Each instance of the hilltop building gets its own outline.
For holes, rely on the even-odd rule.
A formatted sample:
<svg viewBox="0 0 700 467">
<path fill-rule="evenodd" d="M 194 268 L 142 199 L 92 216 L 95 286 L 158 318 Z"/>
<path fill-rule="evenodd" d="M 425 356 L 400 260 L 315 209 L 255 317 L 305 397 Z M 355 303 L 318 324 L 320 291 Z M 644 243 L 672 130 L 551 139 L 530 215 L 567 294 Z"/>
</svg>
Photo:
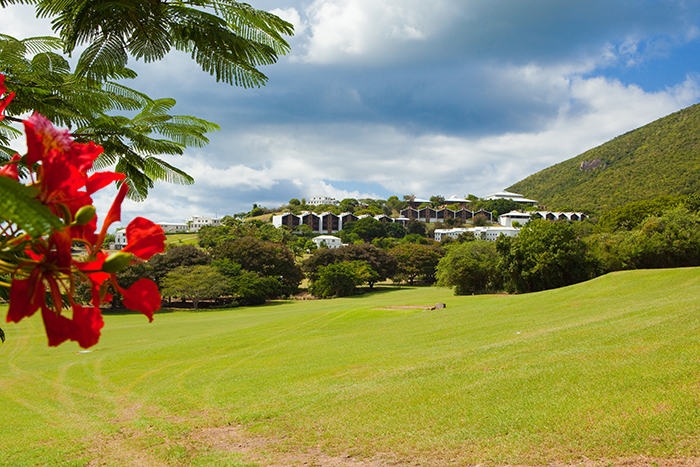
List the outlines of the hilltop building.
<svg viewBox="0 0 700 467">
<path fill-rule="evenodd" d="M 510 212 L 499 216 L 498 220 L 500 225 L 510 227 L 514 221 L 518 221 L 521 225 L 535 219 L 543 219 L 553 221 L 559 220 L 568 221 L 582 221 L 589 217 L 581 212 L 562 212 L 540 211 L 523 212 L 515 211 Z"/>
<path fill-rule="evenodd" d="M 325 196 L 314 196 L 307 200 L 307 204 L 310 205 L 316 206 L 321 205 L 336 205 L 339 203 L 333 198 L 332 198 Z"/>
<path fill-rule="evenodd" d="M 192 216 L 185 219 L 186 222 L 189 227 L 189 232 L 198 232 L 199 229 L 204 226 L 220 226 L 221 224 L 220 219 L 210 217 L 196 216 Z"/>
<path fill-rule="evenodd" d="M 333 249 L 342 247 L 342 242 L 340 238 L 334 236 L 328 235 L 322 235 L 312 238 L 312 240 L 319 249 L 324 245 L 328 248 Z"/>
<path fill-rule="evenodd" d="M 446 219 L 455 218 L 465 222 L 470 221 L 478 215 L 483 215 L 488 221 L 493 222 L 492 213 L 484 210 L 472 211 L 462 208 L 463 209 L 454 210 L 447 208 L 435 209 L 428 207 L 421 209 L 411 207 L 401 210 L 400 216 L 409 220 L 412 219 L 428 223 L 444 222 Z"/>
<path fill-rule="evenodd" d="M 436 229 L 434 232 L 434 238 L 436 241 L 440 241 L 445 237 L 450 237 L 455 239 L 464 233 L 471 232 L 478 240 L 496 241 L 501 234 L 512 237 L 518 236 L 519 228 L 499 226 L 485 226 L 483 227 L 460 228 L 446 229 Z"/>
<path fill-rule="evenodd" d="M 178 223 L 160 222 L 156 224 L 160 226 L 165 233 L 184 233 L 189 231 L 189 226 L 185 223 Z"/>
</svg>

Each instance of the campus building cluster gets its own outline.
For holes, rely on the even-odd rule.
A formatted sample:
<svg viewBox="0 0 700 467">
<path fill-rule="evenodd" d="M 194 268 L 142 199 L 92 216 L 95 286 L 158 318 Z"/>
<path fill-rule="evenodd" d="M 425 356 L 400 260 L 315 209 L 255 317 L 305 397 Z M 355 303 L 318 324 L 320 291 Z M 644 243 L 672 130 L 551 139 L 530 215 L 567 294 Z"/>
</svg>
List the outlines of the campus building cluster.
<svg viewBox="0 0 700 467">
<path fill-rule="evenodd" d="M 372 216 L 368 214 L 360 215 L 359 216 L 352 213 L 344 213 L 337 215 L 330 212 L 326 212 L 319 214 L 309 211 L 305 211 L 297 215 L 289 212 L 273 216 L 272 221 L 273 225 L 278 228 L 284 225 L 289 228 L 292 229 L 301 225 L 306 225 L 315 233 L 331 233 L 340 231 L 347 222 L 355 221 L 367 217 L 372 217 L 379 221 L 386 223 L 398 222 L 405 226 L 410 219 L 400 217 L 395 219 L 385 215 Z"/>
<path fill-rule="evenodd" d="M 347 222 L 353 222 L 366 217 L 371 217 L 383 223 L 401 223 L 404 227 L 412 220 L 428 223 L 440 223 L 453 219 L 466 223 L 473 222 L 476 217 L 480 216 L 490 223 L 494 222 L 492 213 L 484 210 L 473 211 L 467 208 L 474 200 L 453 197 L 445 199 L 443 208 L 434 208 L 429 206 L 430 200 L 414 198 L 408 201 L 408 207 L 400 211 L 400 217 L 394 218 L 384 215 L 372 216 L 368 214 L 358 215 L 347 212 L 336 215 L 331 212 L 326 212 L 319 214 L 309 211 L 296 214 L 289 212 L 273 216 L 271 221 L 275 227 L 285 226 L 292 229 L 301 225 L 307 225 L 313 233 L 328 234 L 340 231 Z M 439 241 L 446 237 L 456 238 L 465 233 L 470 232 L 480 239 L 494 241 L 501 235 L 518 236 L 519 226 L 535 219 L 542 219 L 554 221 L 581 221 L 587 218 L 584 213 L 574 212 L 530 211 L 526 212 L 512 211 L 497 218 L 499 225 L 491 226 L 466 227 L 447 229 L 435 229 L 434 240 Z M 203 226 L 221 226 L 220 219 L 202 216 L 192 216 L 185 219 L 185 223 L 176 223 L 162 222 L 158 223 L 166 233 L 198 232 Z M 486 196 L 485 200 L 508 199 L 529 206 L 536 204 L 536 200 L 528 199 L 519 194 L 504 191 Z M 314 196 L 309 199 L 308 205 L 334 205 L 339 203 L 334 199 L 326 196 Z M 120 249 L 127 245 L 125 230 L 118 230 L 115 236 L 114 249 Z M 317 237 L 319 242 L 323 242 L 329 247 L 334 248 L 340 246 L 338 237 Z"/>
</svg>

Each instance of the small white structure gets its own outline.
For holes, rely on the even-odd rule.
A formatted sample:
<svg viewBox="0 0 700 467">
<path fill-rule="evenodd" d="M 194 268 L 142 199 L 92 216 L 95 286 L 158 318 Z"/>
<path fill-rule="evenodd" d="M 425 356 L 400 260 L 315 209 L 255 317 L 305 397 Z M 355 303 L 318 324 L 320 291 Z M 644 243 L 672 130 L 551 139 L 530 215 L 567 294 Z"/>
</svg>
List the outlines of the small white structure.
<svg viewBox="0 0 700 467">
<path fill-rule="evenodd" d="M 183 233 L 189 231 L 188 225 L 183 223 L 178 223 L 160 222 L 156 224 L 160 226 L 165 233 Z"/>
<path fill-rule="evenodd" d="M 333 205 L 337 204 L 337 201 L 333 198 L 332 198 L 325 196 L 314 196 L 307 200 L 307 204 L 316 206 L 321 205 Z"/>
<path fill-rule="evenodd" d="M 535 204 L 538 202 L 535 200 L 525 198 L 520 194 L 504 191 L 489 195 L 484 198 L 485 200 L 508 199 L 519 203 L 530 204 Z"/>
<path fill-rule="evenodd" d="M 503 226 L 508 227 L 512 227 L 512 222 L 516 221 L 523 225 L 531 220 L 531 214 L 526 212 L 512 211 L 498 217 L 498 222 Z"/>
<path fill-rule="evenodd" d="M 114 248 L 111 248 L 115 250 L 120 250 L 124 248 L 127 244 L 126 229 L 120 229 L 115 232 L 115 235 Z"/>
<path fill-rule="evenodd" d="M 196 216 L 192 216 L 185 219 L 186 222 L 189 227 L 189 232 L 198 232 L 199 229 L 204 226 L 221 226 L 220 219 L 210 217 Z"/>
<path fill-rule="evenodd" d="M 436 229 L 434 232 L 434 237 L 436 241 L 440 241 L 445 237 L 457 238 L 461 234 L 469 232 L 473 233 L 476 238 L 480 240 L 491 241 L 496 241 L 501 234 L 511 237 L 517 236 L 519 232 L 519 228 L 499 226 L 486 226 L 484 227 L 458 228 L 448 229 Z"/>
<path fill-rule="evenodd" d="M 342 246 L 342 242 L 340 238 L 334 236 L 328 235 L 322 235 L 312 238 L 312 240 L 316 245 L 320 249 L 323 244 L 328 248 L 333 249 L 338 248 Z"/>
</svg>

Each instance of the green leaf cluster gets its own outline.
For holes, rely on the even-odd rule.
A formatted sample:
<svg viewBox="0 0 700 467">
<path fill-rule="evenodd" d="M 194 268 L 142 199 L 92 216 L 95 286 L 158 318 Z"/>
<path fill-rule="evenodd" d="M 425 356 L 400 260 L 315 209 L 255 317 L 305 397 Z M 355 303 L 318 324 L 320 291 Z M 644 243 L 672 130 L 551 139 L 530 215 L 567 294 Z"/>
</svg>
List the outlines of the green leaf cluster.
<svg viewBox="0 0 700 467">
<path fill-rule="evenodd" d="M 79 142 L 93 141 L 104 148 L 104 152 L 94 165 L 98 169 L 114 166 L 116 171 L 127 175 L 126 181 L 132 186 L 129 196 L 135 199 L 144 199 L 156 180 L 180 184 L 192 184 L 194 179 L 159 156 L 164 155 L 182 155 L 187 147 L 202 147 L 209 143 L 205 133 L 219 130 L 219 125 L 191 116 L 169 115 L 175 104 L 175 99 L 152 99 L 144 94 L 112 81 L 95 82 L 72 72 L 66 59 L 56 52 L 62 45 L 62 40 L 50 37 L 38 37 L 19 40 L 6 35 L 0 35 L 0 72 L 6 76 L 5 85 L 16 95 L 5 111 L 9 117 L 0 122 L 0 158 L 5 161 L 15 152 L 10 146 L 10 140 L 21 135 L 10 123 L 19 121 L 19 117 L 35 111 L 45 116 L 55 124 L 71 128 L 74 139 Z M 111 78 L 133 78 L 137 74 L 125 68 L 113 69 Z M 136 111 L 134 118 L 109 113 Z"/>
</svg>

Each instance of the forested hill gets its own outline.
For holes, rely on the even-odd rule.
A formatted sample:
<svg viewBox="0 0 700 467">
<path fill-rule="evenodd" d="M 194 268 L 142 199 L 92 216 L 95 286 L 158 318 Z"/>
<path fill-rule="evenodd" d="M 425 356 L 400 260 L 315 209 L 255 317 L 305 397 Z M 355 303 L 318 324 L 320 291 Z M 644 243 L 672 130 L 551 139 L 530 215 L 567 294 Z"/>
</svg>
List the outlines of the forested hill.
<svg viewBox="0 0 700 467">
<path fill-rule="evenodd" d="M 664 195 L 681 195 L 700 191 L 700 104 L 696 104 L 618 137 L 578 156 L 543 170 L 511 186 L 507 190 L 535 199 L 552 210 L 586 210 L 596 213 L 633 201 L 654 198 Z"/>
</svg>

